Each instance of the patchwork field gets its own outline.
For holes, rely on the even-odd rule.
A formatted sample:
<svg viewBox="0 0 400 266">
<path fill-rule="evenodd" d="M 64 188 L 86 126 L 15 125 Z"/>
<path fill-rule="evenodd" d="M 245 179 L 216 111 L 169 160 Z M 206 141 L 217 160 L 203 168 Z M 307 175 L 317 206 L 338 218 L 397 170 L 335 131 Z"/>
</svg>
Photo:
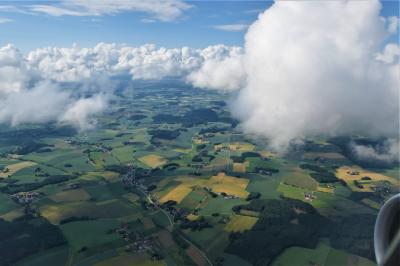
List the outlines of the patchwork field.
<svg viewBox="0 0 400 266">
<path fill-rule="evenodd" d="M 284 182 L 289 185 L 291 185 L 312 190 L 316 190 L 318 186 L 318 182 L 308 175 L 308 173 L 297 168 L 293 171 L 289 172 L 284 178 Z"/>
<path fill-rule="evenodd" d="M 233 171 L 236 172 L 241 173 L 245 173 L 246 171 L 247 166 L 248 168 L 249 163 L 247 162 L 243 163 L 233 163 Z"/>
<path fill-rule="evenodd" d="M 133 203 L 137 202 L 140 198 L 137 194 L 133 193 L 126 193 L 128 194 L 124 194 L 123 197 L 129 200 L 129 201 Z"/>
<path fill-rule="evenodd" d="M 264 140 L 251 137 L 241 132 L 225 103 L 226 95 L 206 90 L 194 90 L 185 84 L 176 86 L 174 79 L 155 84 L 150 81 L 139 81 L 129 93 L 121 88 L 111 101 L 108 110 L 97 117 L 96 129 L 85 132 L 75 131 L 71 128 L 51 123 L 42 126 L 22 125 L 16 128 L 0 127 L 0 169 L 9 169 L 0 173 L 0 258 L 11 258 L 9 265 L 28 266 L 57 265 L 76 266 L 97 265 L 101 266 L 122 265 L 154 266 L 163 265 L 209 265 L 203 254 L 216 266 L 249 266 L 253 265 L 296 266 L 322 265 L 327 266 L 372 266 L 372 244 L 374 220 L 381 206 L 393 193 L 395 185 L 399 185 L 399 166 L 376 168 L 357 165 L 344 150 L 341 143 L 333 144 L 334 140 L 308 140 L 287 154 L 273 152 Z M 18 233 L 9 238 L 10 228 Z"/>
<path fill-rule="evenodd" d="M 348 186 L 354 191 L 363 192 L 369 192 L 373 191 L 372 188 L 376 182 L 380 182 L 385 181 L 389 182 L 396 186 L 400 185 L 400 179 L 396 179 L 382 174 L 366 170 L 359 167 L 343 166 L 338 168 L 336 172 L 336 176 L 341 179 L 345 181 Z M 359 183 L 358 187 L 355 182 Z"/>
<path fill-rule="evenodd" d="M 119 226 L 118 220 L 108 219 L 98 219 L 100 220 L 86 221 L 79 221 L 67 223 L 60 226 L 63 233 L 74 250 L 77 251 L 83 247 L 91 248 L 108 242 L 117 241 L 121 238 L 116 234 L 110 234 L 106 232 Z"/>
<path fill-rule="evenodd" d="M 82 189 L 76 189 L 64 191 L 50 196 L 48 197 L 55 202 L 59 203 L 60 202 L 65 202 L 80 201 L 84 201 L 90 199 L 90 195 L 85 190 L 81 188 Z"/>
<path fill-rule="evenodd" d="M 79 217 L 86 216 L 96 218 L 115 218 L 127 216 L 137 213 L 135 209 L 117 200 L 111 200 L 109 201 L 105 201 L 98 204 L 91 202 L 84 201 L 50 205 L 45 205 L 40 208 L 42 215 L 52 223 L 55 224 L 59 224 L 63 220 L 70 217 Z"/>
<path fill-rule="evenodd" d="M 224 193 L 242 198 L 246 198 L 249 193 L 246 188 L 250 180 L 244 178 L 240 178 L 229 176 L 224 173 L 220 173 L 208 179 L 188 177 L 182 177 L 175 179 L 181 182 L 187 186 L 191 187 L 195 186 L 211 188 L 210 189 L 215 192 L 220 193 L 224 192 Z M 191 192 L 186 189 L 185 191 Z"/>
<path fill-rule="evenodd" d="M 145 254 L 141 253 L 143 254 L 138 254 L 120 255 L 120 256 L 105 260 L 101 262 L 95 264 L 95 266 L 112 266 L 116 265 L 123 266 L 129 266 L 133 265 L 142 266 L 162 266 L 166 264 L 162 261 L 155 261 L 151 260 L 151 258 Z"/>
<path fill-rule="evenodd" d="M 191 184 L 186 184 L 184 183 L 179 185 L 172 190 L 160 199 L 161 202 L 166 202 L 170 200 L 177 201 L 175 202 L 179 203 L 192 191 Z"/>
<path fill-rule="evenodd" d="M 325 241 L 321 241 L 315 249 L 310 249 L 298 247 L 292 247 L 285 250 L 279 257 L 274 260 L 273 266 L 295 265 L 302 266 L 308 266 L 312 264 L 316 265 L 337 266 L 339 265 L 344 266 L 372 266 L 376 264 L 369 260 L 361 257 L 352 255 L 344 251 L 340 251 L 336 249 L 331 248 Z"/>
<path fill-rule="evenodd" d="M 0 171 L 0 178 L 7 178 L 7 177 L 12 175 L 20 170 L 24 169 L 25 168 L 37 165 L 37 163 L 29 161 L 23 161 L 25 162 L 21 162 L 5 166 L 4 170 L 5 169 L 8 169 L 8 171 Z"/>
<path fill-rule="evenodd" d="M 162 157 L 161 156 L 152 154 L 153 155 L 147 155 L 140 158 L 139 159 L 141 162 L 152 168 L 156 168 L 161 166 L 165 164 L 167 161 Z"/>
<path fill-rule="evenodd" d="M 250 230 L 254 225 L 257 222 L 258 218 L 250 216 L 238 215 L 233 215 L 231 218 L 231 219 L 224 229 L 225 230 L 229 232 L 241 232 L 245 230 Z"/>
<path fill-rule="evenodd" d="M 233 151 L 253 151 L 255 148 L 253 144 L 249 143 L 241 143 L 238 142 L 234 143 L 230 143 L 229 145 L 229 149 Z"/>
</svg>

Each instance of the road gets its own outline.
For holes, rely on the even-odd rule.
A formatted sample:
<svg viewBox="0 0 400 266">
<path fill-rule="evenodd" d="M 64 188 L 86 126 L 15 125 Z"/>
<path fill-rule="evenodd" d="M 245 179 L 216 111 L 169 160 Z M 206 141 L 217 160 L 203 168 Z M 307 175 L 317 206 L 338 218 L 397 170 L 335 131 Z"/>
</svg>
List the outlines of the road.
<svg viewBox="0 0 400 266">
<path fill-rule="evenodd" d="M 175 225 L 173 221 L 166 211 L 159 206 L 158 204 L 153 201 L 149 194 L 137 187 L 135 188 L 142 193 L 150 203 L 157 207 L 168 219 L 170 223 L 171 227 L 172 228 L 166 228 L 167 230 L 171 232 L 175 229 Z M 192 242 L 181 234 L 179 234 L 179 238 L 180 237 L 186 242 L 190 245 L 191 245 L 197 250 L 210 266 L 213 266 L 212 262 L 210 260 L 204 252 Z"/>
</svg>

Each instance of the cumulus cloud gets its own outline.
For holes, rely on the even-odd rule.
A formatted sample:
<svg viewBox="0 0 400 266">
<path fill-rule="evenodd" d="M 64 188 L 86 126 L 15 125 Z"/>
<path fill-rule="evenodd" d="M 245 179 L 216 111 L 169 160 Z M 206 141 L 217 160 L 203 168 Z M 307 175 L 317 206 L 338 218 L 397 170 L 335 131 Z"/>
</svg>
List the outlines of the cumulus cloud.
<svg viewBox="0 0 400 266">
<path fill-rule="evenodd" d="M 106 109 L 108 97 L 112 94 L 117 84 L 114 77 L 129 76 L 133 79 L 161 79 L 165 77 L 176 77 L 183 78 L 197 70 L 201 70 L 193 80 L 198 86 L 234 87 L 229 82 L 235 83 L 240 82 L 239 73 L 234 81 L 229 81 L 228 76 L 223 74 L 224 68 L 220 67 L 221 76 L 219 79 L 203 80 L 199 77 L 212 70 L 208 65 L 228 64 L 235 63 L 227 69 L 234 69 L 240 60 L 235 57 L 241 57 L 241 49 L 237 47 L 229 47 L 222 45 L 211 46 L 204 49 L 196 49 L 185 47 L 172 49 L 160 48 L 150 44 L 137 47 L 113 44 L 101 43 L 93 47 L 84 48 L 74 45 L 70 48 L 50 47 L 42 48 L 31 51 L 24 57 L 14 45 L 7 45 L 0 48 L 0 123 L 7 122 L 14 126 L 23 123 L 43 123 L 51 121 L 57 121 L 61 124 L 69 124 L 81 130 L 91 129 L 95 124 L 94 116 Z M 93 94 L 91 98 L 86 97 Z"/>
<path fill-rule="evenodd" d="M 33 75 L 28 69 L 21 54 L 17 48 L 10 44 L 0 48 L 0 96 L 3 96 L 8 93 L 13 92 L 17 92 L 21 90 Z"/>
<path fill-rule="evenodd" d="M 249 25 L 247 24 L 241 23 L 237 23 L 239 24 L 230 24 L 218 25 L 212 26 L 216 29 L 224 31 L 232 32 L 239 31 L 243 31 L 247 29 Z"/>
<path fill-rule="evenodd" d="M 246 74 L 246 84 L 239 92 L 237 98 L 231 106 L 233 114 L 242 121 L 241 125 L 244 131 L 268 138 L 273 147 L 283 150 L 293 141 L 306 137 L 357 134 L 372 136 L 397 137 L 399 126 L 399 69 L 397 64 L 390 64 L 392 57 L 381 55 L 380 60 L 376 58 L 380 51 L 383 43 L 390 33 L 385 27 L 385 22 L 379 15 L 381 7 L 379 1 L 333 1 L 315 2 L 277 1 L 272 6 L 259 16 L 258 20 L 251 25 L 245 37 L 245 50 L 243 58 L 244 70 Z"/>
<path fill-rule="evenodd" d="M 208 59 L 204 61 L 199 69 L 194 71 L 187 76 L 187 80 L 194 86 L 200 88 L 217 89 L 215 90 L 231 91 L 240 89 L 244 85 L 245 79 L 245 74 L 242 62 L 242 55 L 243 57 L 242 49 L 238 48 L 236 49 L 232 49 L 228 51 L 228 55 Z"/>
<path fill-rule="evenodd" d="M 81 103 L 81 92 L 63 89 L 51 79 L 45 78 L 49 73 L 30 63 L 29 58 L 24 58 L 17 48 L 12 45 L 7 45 L 0 48 L 0 123 L 8 123 L 12 126 L 16 126 L 23 123 L 44 123 L 52 121 L 61 121 L 76 127 L 81 130 L 90 128 L 93 123 L 92 117 L 105 106 L 104 99 L 97 96 L 88 99 L 84 99 L 86 104 Z M 76 77 L 70 75 L 69 81 L 76 81 Z M 92 101 L 97 104 L 88 104 L 87 101 Z M 52 76 L 57 82 L 57 76 Z M 101 99 L 103 104 L 99 104 Z M 76 120 L 79 115 L 79 121 Z M 79 104 L 77 108 L 75 104 Z M 53 69 L 57 72 L 59 70 Z M 72 114 L 68 116 L 64 115 Z"/>
<path fill-rule="evenodd" d="M 34 87 L 28 90 L 22 90 L 11 92 L 0 100 L 0 122 L 9 122 L 13 127 L 23 123 L 42 123 L 52 121 L 65 111 L 64 108 L 70 100 L 70 95 L 66 92 L 61 91 L 53 84 L 46 82 L 40 83 Z"/>
<path fill-rule="evenodd" d="M 399 17 L 393 16 L 392 16 L 388 18 L 388 31 L 391 33 L 396 33 L 399 25 Z"/>
<path fill-rule="evenodd" d="M 378 146 L 364 145 L 359 145 L 351 142 L 351 147 L 354 153 L 359 160 L 368 161 L 375 161 L 391 164 L 389 163 L 399 162 L 400 150 L 400 145 L 398 140 L 394 139 L 388 139 L 382 144 Z"/>
<path fill-rule="evenodd" d="M 241 53 L 241 48 L 221 45 L 210 46 L 204 49 L 195 49 L 187 47 L 168 49 L 161 47 L 159 48 L 152 44 L 148 44 L 138 47 L 134 47 L 123 45 L 104 43 L 100 43 L 91 48 L 80 48 L 76 45 L 70 48 L 49 47 L 37 49 L 28 53 L 26 60 L 30 68 L 36 70 L 49 79 L 59 82 L 76 82 L 86 80 L 95 81 L 102 77 L 106 77 L 116 75 L 129 75 L 134 79 L 161 79 L 165 77 L 184 77 L 192 72 L 197 70 L 210 61 L 222 62 L 224 59 L 237 58 Z"/>
<path fill-rule="evenodd" d="M 161 21 L 172 21 L 182 16 L 183 12 L 192 6 L 180 0 L 145 0 L 147 1 L 133 0 L 128 1 L 124 0 L 71 0 L 65 1 L 65 0 L 58 4 L 37 4 L 29 6 L 32 12 L 46 14 L 52 16 L 92 16 L 111 15 L 119 13 L 131 11 L 147 13 L 154 19 Z"/>
<path fill-rule="evenodd" d="M 376 59 L 386 63 L 392 63 L 396 61 L 397 58 L 397 63 L 400 55 L 400 48 L 398 44 L 395 44 L 391 43 L 386 45 L 383 51 L 377 54 Z"/>
<path fill-rule="evenodd" d="M 66 123 L 72 125 L 81 130 L 86 130 L 91 129 L 95 126 L 96 120 L 92 117 L 104 111 L 107 105 L 106 98 L 102 95 L 97 95 L 90 98 L 83 98 L 78 100 L 74 102 L 69 106 L 67 108 L 65 113 L 61 116 L 59 121 L 62 123 Z"/>
</svg>

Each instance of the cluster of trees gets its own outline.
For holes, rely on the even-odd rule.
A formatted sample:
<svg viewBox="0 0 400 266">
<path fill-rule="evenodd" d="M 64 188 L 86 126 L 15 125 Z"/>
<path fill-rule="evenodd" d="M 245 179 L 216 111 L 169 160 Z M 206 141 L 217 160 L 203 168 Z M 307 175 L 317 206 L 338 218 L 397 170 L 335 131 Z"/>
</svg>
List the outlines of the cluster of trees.
<svg viewBox="0 0 400 266">
<path fill-rule="evenodd" d="M 10 222 L 0 219 L 0 266 L 10 265 L 27 256 L 39 251 L 62 245 L 66 243 L 66 241 L 60 229 L 42 218 L 38 218 L 33 220 L 26 220 Z"/>
<path fill-rule="evenodd" d="M 180 228 L 183 229 L 190 229 L 193 231 L 200 231 L 206 228 L 211 228 L 212 226 L 213 225 L 204 218 L 205 217 L 201 217 L 194 221 L 190 221 L 187 219 L 183 220 L 180 225 Z"/>
<path fill-rule="evenodd" d="M 0 192 L 6 193 L 9 194 L 14 194 L 19 192 L 23 192 L 30 191 L 40 188 L 47 185 L 60 183 L 69 180 L 76 178 L 76 176 L 72 175 L 52 175 L 54 176 L 50 176 L 39 182 L 29 183 L 18 184 L 12 183 L 7 184 L 6 186 L 0 187 Z"/>
<path fill-rule="evenodd" d="M 307 169 L 313 171 L 310 175 L 312 177 L 317 181 L 320 183 L 332 183 L 341 181 L 335 176 L 335 174 L 323 167 L 313 164 L 312 164 L 305 163 L 300 165 L 300 168 L 305 169 Z"/>
<path fill-rule="evenodd" d="M 244 152 L 239 156 L 232 156 L 230 157 L 234 163 L 242 163 L 244 162 L 246 158 L 251 157 L 261 157 L 261 155 L 259 153 L 255 152 Z"/>
<path fill-rule="evenodd" d="M 139 120 L 141 120 L 147 117 L 146 115 L 138 114 L 134 114 L 130 116 L 127 118 L 130 120 L 136 121 Z"/>
<path fill-rule="evenodd" d="M 86 216 L 81 216 L 77 217 L 75 216 L 71 216 L 73 217 L 69 217 L 65 219 L 62 219 L 60 222 L 60 224 L 64 224 L 77 221 L 84 221 L 95 220 L 97 219 L 92 217 Z"/>
<path fill-rule="evenodd" d="M 152 136 L 150 140 L 151 143 L 156 146 L 159 146 L 160 144 L 159 140 L 173 140 L 177 138 L 180 134 L 181 129 L 173 130 L 155 129 L 148 131 L 149 135 L 151 135 Z"/>
<path fill-rule="evenodd" d="M 32 152 L 39 151 L 44 148 L 48 147 L 52 147 L 55 145 L 44 144 L 46 143 L 39 143 L 31 140 L 25 141 L 27 142 L 22 143 L 13 150 L 12 153 L 23 155 L 28 154 Z"/>
<path fill-rule="evenodd" d="M 259 199 L 261 195 L 259 192 L 249 192 L 251 193 L 247 196 L 246 201 L 250 201 L 252 200 Z"/>
<path fill-rule="evenodd" d="M 190 127 L 201 124 L 204 124 L 208 122 L 222 122 L 229 123 L 233 125 L 237 125 L 237 121 L 229 117 L 221 117 L 213 110 L 206 108 L 202 108 L 198 109 L 194 109 L 187 112 L 181 116 L 179 116 L 168 114 L 158 114 L 152 117 L 155 123 L 167 123 L 171 124 L 180 123 L 185 127 Z"/>
<path fill-rule="evenodd" d="M 213 127 L 203 128 L 199 131 L 200 134 L 213 133 L 218 133 L 225 132 L 229 130 L 229 127 L 223 127 L 211 126 Z"/>
<path fill-rule="evenodd" d="M 172 171 L 177 169 L 177 168 L 181 166 L 177 163 L 168 163 L 164 165 L 163 164 L 162 169 L 169 171 Z"/>
<path fill-rule="evenodd" d="M 328 218 L 322 216 L 310 205 L 298 200 L 284 198 L 281 200 L 253 200 L 247 205 L 235 206 L 233 209 L 236 213 L 242 209 L 260 212 L 260 218 L 253 228 L 243 233 L 234 233 L 230 235 L 230 243 L 226 251 L 229 253 L 236 254 L 252 263 L 254 265 L 268 265 L 285 249 L 292 246 L 299 246 L 309 248 L 315 248 L 320 238 L 324 237 L 329 238 L 332 247 L 348 251 L 348 252 L 373 259 L 373 232 L 375 217 L 371 215 L 351 215 Z"/>
</svg>

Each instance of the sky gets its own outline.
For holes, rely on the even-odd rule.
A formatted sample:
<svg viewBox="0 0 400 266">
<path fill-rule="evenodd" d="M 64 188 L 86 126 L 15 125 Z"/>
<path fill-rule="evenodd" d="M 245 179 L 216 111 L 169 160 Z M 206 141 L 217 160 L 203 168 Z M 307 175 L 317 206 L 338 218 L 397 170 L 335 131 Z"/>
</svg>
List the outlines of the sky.
<svg viewBox="0 0 400 266">
<path fill-rule="evenodd" d="M 150 11 L 150 6 L 146 12 L 134 7 L 109 13 L 105 10 L 101 13 L 73 14 L 56 14 L 49 11 L 45 12 L 43 6 L 66 7 L 65 3 L 57 1 L 19 1 L 9 2 L 1 1 L 0 6 L 0 45 L 12 43 L 25 52 L 41 47 L 54 46 L 70 47 L 74 42 L 82 47 L 91 47 L 100 42 L 117 43 L 125 43 L 132 46 L 139 46 L 143 44 L 150 43 L 169 48 L 187 46 L 197 48 L 202 48 L 215 44 L 235 45 L 242 46 L 244 42 L 244 35 L 249 24 L 256 20 L 259 13 L 270 7 L 273 2 L 269 1 L 192 1 L 184 2 L 185 6 L 180 8 L 180 14 L 175 16 L 163 17 L 159 14 L 155 14 Z M 385 17 L 398 15 L 398 1 L 383 1 L 381 15 Z M 82 12 L 84 8 L 77 6 L 66 6 L 70 9 Z M 38 6 L 42 8 L 38 10 L 33 8 Z M 398 35 L 390 37 L 394 40 Z"/>
<path fill-rule="evenodd" d="M 111 14 L 80 16 L 55 16 L 43 13 L 30 11 L 26 6 L 39 5 L 58 5 L 62 3 L 50 2 L 45 2 L 18 2 L 18 4 L 1 2 L 0 6 L 14 6 L 14 9 L 0 8 L 0 16 L 4 21 L 0 26 L 0 44 L 13 43 L 22 50 L 26 51 L 41 47 L 52 46 L 64 46 L 68 47 L 75 42 L 83 47 L 93 46 L 100 42 L 125 43 L 133 46 L 137 46 L 147 43 L 152 43 L 169 48 L 186 46 L 198 48 L 202 48 L 212 44 L 243 45 L 243 37 L 247 26 L 257 18 L 258 14 L 272 4 L 266 1 L 249 2 L 239 1 L 194 1 L 186 2 L 189 7 L 183 10 L 181 15 L 166 21 L 160 20 L 147 12 L 133 11 L 129 10 Z"/>
<path fill-rule="evenodd" d="M 25 123 L 42 123 L 53 122 L 72 125 L 80 130 L 96 129 L 96 115 L 106 111 L 117 87 L 119 77 L 129 77 L 133 80 L 157 80 L 174 77 L 196 88 L 216 90 L 231 93 L 228 102 L 232 116 L 240 121 L 239 128 L 247 133 L 267 139 L 270 146 L 276 150 L 287 150 L 291 144 L 309 138 L 357 135 L 386 138 L 386 144 L 377 150 L 387 152 L 383 154 L 367 147 L 353 148 L 365 157 L 392 160 L 399 156 L 399 104 L 400 94 L 399 59 L 400 55 L 399 36 L 399 1 L 366 1 L 230 1 L 136 0 L 64 0 L 55 2 L 44 1 L 28 2 L 20 1 L 0 2 L 0 122 L 15 126 Z"/>
</svg>

